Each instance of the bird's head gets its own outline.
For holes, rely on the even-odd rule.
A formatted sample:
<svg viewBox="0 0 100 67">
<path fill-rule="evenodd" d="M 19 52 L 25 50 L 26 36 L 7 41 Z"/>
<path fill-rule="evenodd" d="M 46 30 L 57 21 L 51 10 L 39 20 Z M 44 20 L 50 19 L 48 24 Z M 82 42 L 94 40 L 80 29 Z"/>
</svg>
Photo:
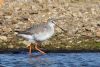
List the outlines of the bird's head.
<svg viewBox="0 0 100 67">
<path fill-rule="evenodd" d="M 48 18 L 48 22 L 47 20 L 48 24 L 55 26 L 56 25 L 56 21 L 55 23 L 56 19 L 52 18 L 50 18 L 49 20 Z"/>
</svg>

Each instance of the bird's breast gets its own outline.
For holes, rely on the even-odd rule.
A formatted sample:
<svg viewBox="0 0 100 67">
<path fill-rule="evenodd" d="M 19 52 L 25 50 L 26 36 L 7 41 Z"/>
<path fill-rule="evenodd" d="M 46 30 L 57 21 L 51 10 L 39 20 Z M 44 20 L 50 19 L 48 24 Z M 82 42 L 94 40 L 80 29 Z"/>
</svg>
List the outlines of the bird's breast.
<svg viewBox="0 0 100 67">
<path fill-rule="evenodd" d="M 42 41 L 50 38 L 54 33 L 54 29 L 52 29 L 47 31 L 41 32 L 39 33 L 34 35 L 35 40 L 37 40 Z"/>
</svg>

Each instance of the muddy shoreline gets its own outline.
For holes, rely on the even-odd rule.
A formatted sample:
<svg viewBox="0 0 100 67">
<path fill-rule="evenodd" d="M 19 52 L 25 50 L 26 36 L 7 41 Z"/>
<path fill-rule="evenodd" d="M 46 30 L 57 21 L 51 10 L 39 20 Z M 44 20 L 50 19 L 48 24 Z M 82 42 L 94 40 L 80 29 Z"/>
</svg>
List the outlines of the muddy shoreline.
<svg viewBox="0 0 100 67">
<path fill-rule="evenodd" d="M 43 50 L 44 52 L 49 53 L 96 53 L 100 52 L 100 49 L 92 50 L 87 49 L 89 50 L 64 50 L 58 49 L 60 50 Z M 27 53 L 28 51 L 28 49 L 24 48 L 22 49 L 4 49 L 0 50 L 0 54 L 8 54 L 12 53 L 13 54 L 23 53 Z M 37 52 L 39 51 L 33 50 L 31 51 L 33 52 Z"/>
<path fill-rule="evenodd" d="M 46 22 L 50 18 L 61 19 L 56 21 L 59 26 L 63 29 L 67 31 L 65 32 L 64 32 L 60 29 L 56 27 L 55 28 L 55 34 L 48 40 L 43 43 L 43 46 L 40 47 L 46 50 L 43 51 L 48 52 L 86 52 L 99 52 L 100 50 L 100 0 L 94 0 L 96 1 L 88 0 L 78 0 L 80 1 L 72 0 L 36 0 L 38 1 L 32 0 L 16 0 L 8 1 L 10 0 L 5 0 L 5 1 L 1 8 L 0 13 L 0 53 L 10 53 L 10 52 L 14 53 L 25 52 L 23 51 L 28 52 L 26 45 L 30 43 L 28 43 L 24 40 L 20 38 L 17 39 L 15 30 L 22 31 L 32 26 L 32 25 Z"/>
</svg>

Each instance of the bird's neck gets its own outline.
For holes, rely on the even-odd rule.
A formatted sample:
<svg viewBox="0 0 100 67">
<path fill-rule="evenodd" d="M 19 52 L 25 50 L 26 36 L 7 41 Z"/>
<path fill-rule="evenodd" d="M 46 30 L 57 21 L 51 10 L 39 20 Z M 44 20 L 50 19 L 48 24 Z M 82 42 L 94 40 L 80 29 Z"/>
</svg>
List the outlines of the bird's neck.
<svg viewBox="0 0 100 67">
<path fill-rule="evenodd" d="M 56 26 L 55 25 L 54 23 L 50 22 L 47 24 L 52 27 Z"/>
</svg>

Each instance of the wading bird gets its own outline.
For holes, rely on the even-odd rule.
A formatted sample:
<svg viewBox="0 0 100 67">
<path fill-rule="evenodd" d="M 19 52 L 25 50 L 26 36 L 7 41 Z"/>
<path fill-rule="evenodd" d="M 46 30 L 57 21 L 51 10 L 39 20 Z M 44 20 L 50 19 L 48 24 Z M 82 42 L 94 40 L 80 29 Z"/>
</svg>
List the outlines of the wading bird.
<svg viewBox="0 0 100 67">
<path fill-rule="evenodd" d="M 32 55 L 31 51 L 32 49 L 31 45 L 33 42 L 35 45 L 35 49 L 39 51 L 40 53 L 45 54 L 45 52 L 39 49 L 38 46 L 39 45 L 40 45 L 42 41 L 49 39 L 54 33 L 55 21 L 53 18 L 52 19 L 48 19 L 47 23 L 42 23 L 34 25 L 31 27 L 23 31 L 15 31 L 18 32 L 17 36 L 19 36 L 28 40 L 31 44 L 28 45 L 29 47 L 29 55 Z"/>
</svg>

